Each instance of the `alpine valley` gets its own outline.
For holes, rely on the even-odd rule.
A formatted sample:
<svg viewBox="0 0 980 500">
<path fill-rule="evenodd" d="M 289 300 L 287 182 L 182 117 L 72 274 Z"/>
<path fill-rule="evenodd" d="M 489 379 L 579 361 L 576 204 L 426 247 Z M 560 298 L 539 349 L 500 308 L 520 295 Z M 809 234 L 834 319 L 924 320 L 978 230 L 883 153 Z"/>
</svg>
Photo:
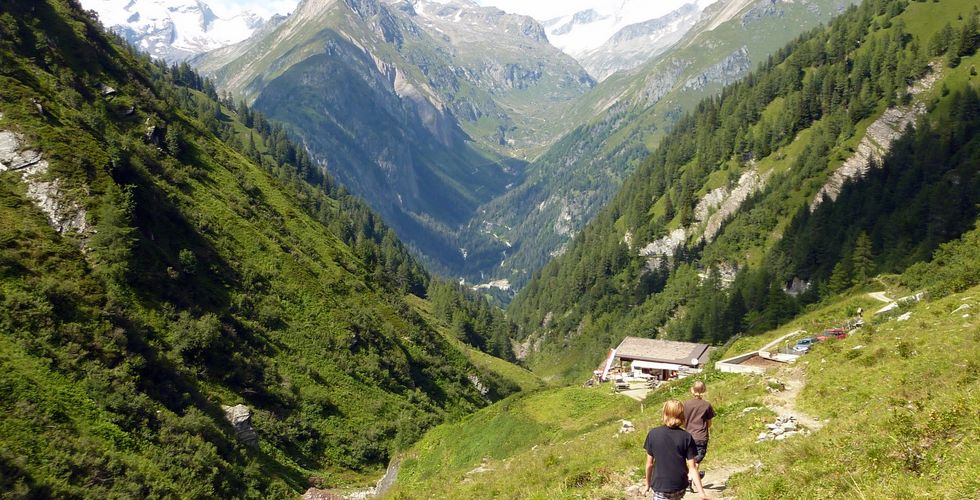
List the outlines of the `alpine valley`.
<svg viewBox="0 0 980 500">
<path fill-rule="evenodd" d="M 659 425 L 665 401 L 688 398 L 694 381 L 706 382 L 714 411 L 710 451 L 702 465 L 708 494 L 692 498 L 920 498 L 976 496 L 980 456 L 980 9 L 975 0 L 865 0 L 569 1 L 540 20 L 498 9 L 507 0 L 300 0 L 288 15 L 260 18 L 183 0 L 6 0 L 0 3 L 0 495 L 4 498 L 646 498 L 644 431 Z"/>
<path fill-rule="evenodd" d="M 466 0 L 321 0 L 301 2 L 291 16 L 245 41 L 195 58 L 190 62 L 221 89 L 280 122 L 314 159 L 351 191 L 375 208 L 430 268 L 441 274 L 516 290 L 552 256 L 561 253 L 568 241 L 598 210 L 675 121 L 700 100 L 741 77 L 798 34 L 828 20 L 847 6 L 841 0 L 705 2 L 684 4 L 660 16 L 645 20 L 641 1 L 540 23 Z M 568 54 L 550 45 L 553 38 Z"/>
</svg>

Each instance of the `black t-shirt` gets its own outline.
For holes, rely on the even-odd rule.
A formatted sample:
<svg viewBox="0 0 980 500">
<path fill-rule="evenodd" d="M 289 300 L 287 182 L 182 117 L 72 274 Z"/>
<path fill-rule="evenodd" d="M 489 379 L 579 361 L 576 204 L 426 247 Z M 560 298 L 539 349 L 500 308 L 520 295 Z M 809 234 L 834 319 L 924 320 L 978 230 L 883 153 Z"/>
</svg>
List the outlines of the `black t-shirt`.
<svg viewBox="0 0 980 500">
<path fill-rule="evenodd" d="M 696 453 L 695 442 L 689 433 L 683 429 L 660 426 L 649 431 L 644 444 L 644 448 L 655 460 L 655 465 L 652 486 L 653 491 L 666 492 L 672 492 L 684 489 L 688 486 L 686 459 L 695 459 Z"/>
</svg>

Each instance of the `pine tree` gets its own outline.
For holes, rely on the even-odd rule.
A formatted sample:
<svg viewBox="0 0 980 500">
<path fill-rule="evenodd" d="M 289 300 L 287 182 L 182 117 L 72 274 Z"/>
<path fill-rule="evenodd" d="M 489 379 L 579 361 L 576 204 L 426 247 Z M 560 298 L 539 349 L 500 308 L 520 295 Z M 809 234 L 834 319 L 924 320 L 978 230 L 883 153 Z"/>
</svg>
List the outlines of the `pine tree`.
<svg viewBox="0 0 980 500">
<path fill-rule="evenodd" d="M 867 233 L 862 231 L 859 235 L 856 241 L 854 250 L 851 258 L 854 280 L 859 284 L 866 282 L 873 271 L 874 262 L 873 257 L 871 240 Z"/>
<path fill-rule="evenodd" d="M 850 274 L 843 262 L 838 262 L 834 267 L 829 281 L 828 288 L 831 293 L 840 293 L 851 287 L 851 279 Z"/>
<path fill-rule="evenodd" d="M 977 47 L 978 29 L 978 21 L 976 12 L 972 15 L 968 16 L 964 25 L 961 29 L 957 38 L 955 47 L 953 47 L 956 51 L 958 56 L 965 57 L 973 54 Z"/>
<path fill-rule="evenodd" d="M 121 283 L 125 281 L 129 268 L 129 261 L 135 239 L 133 235 L 135 229 L 131 227 L 133 206 L 132 193 L 113 184 L 109 188 L 96 213 L 97 217 L 96 230 L 90 241 L 90 245 L 95 262 L 95 270 L 111 283 Z"/>
</svg>

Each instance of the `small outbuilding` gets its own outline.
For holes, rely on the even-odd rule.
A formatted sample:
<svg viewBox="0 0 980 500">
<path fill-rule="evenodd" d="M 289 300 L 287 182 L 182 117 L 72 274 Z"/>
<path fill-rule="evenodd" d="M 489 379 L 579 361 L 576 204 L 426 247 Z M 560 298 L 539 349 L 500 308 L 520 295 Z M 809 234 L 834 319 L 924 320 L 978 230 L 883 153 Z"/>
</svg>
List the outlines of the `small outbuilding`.
<svg viewBox="0 0 980 500">
<path fill-rule="evenodd" d="M 609 365 L 618 363 L 619 370 L 623 373 L 630 373 L 635 377 L 651 378 L 659 380 L 668 380 L 693 373 L 700 373 L 708 360 L 710 352 L 709 346 L 705 344 L 643 338 L 626 336 L 610 357 L 616 360 Z"/>
</svg>

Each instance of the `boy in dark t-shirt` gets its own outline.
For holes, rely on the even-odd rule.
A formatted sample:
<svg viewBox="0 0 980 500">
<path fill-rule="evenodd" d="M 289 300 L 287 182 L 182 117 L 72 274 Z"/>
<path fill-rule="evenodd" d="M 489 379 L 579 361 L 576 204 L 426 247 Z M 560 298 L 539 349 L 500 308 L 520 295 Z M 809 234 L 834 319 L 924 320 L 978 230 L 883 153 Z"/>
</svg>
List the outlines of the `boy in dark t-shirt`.
<svg viewBox="0 0 980 500">
<path fill-rule="evenodd" d="M 678 500 L 683 498 L 688 485 L 688 473 L 694 477 L 694 483 L 703 500 L 709 498 L 705 493 L 695 465 L 696 448 L 692 436 L 680 427 L 685 420 L 683 403 L 677 400 L 670 400 L 664 403 L 662 419 L 664 425 L 650 430 L 643 445 L 647 453 L 645 476 L 647 491 L 653 489 L 653 500 Z"/>
</svg>

